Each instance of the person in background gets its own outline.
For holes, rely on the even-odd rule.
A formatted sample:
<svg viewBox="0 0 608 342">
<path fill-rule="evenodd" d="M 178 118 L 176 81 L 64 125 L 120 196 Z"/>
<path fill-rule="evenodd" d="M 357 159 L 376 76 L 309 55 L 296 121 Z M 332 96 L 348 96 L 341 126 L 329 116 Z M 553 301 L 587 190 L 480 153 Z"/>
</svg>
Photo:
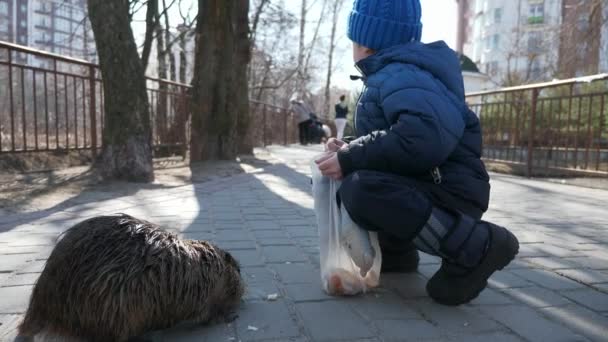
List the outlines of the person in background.
<svg viewBox="0 0 608 342">
<path fill-rule="evenodd" d="M 296 119 L 298 123 L 299 135 L 300 145 L 307 145 L 310 141 L 310 127 L 312 123 L 311 116 L 313 112 L 311 108 L 302 101 L 296 100 L 295 99 L 291 101 L 291 111 L 296 115 Z"/>
<path fill-rule="evenodd" d="M 349 111 L 346 102 L 346 95 L 342 95 L 340 98 L 340 102 L 335 105 L 335 123 L 337 131 L 337 140 L 343 140 L 344 131 L 347 121 L 347 116 Z"/>
</svg>

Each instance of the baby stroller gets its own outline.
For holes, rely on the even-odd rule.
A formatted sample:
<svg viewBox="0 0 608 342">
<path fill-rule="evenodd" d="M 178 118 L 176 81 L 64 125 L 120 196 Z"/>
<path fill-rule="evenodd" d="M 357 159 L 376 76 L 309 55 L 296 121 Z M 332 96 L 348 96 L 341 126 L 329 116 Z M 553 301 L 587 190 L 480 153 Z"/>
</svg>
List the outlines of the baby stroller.
<svg viewBox="0 0 608 342">
<path fill-rule="evenodd" d="M 318 144 L 322 143 L 323 139 L 325 136 L 325 132 L 323 128 L 323 124 L 314 113 L 310 114 L 309 138 L 309 143 Z"/>
</svg>

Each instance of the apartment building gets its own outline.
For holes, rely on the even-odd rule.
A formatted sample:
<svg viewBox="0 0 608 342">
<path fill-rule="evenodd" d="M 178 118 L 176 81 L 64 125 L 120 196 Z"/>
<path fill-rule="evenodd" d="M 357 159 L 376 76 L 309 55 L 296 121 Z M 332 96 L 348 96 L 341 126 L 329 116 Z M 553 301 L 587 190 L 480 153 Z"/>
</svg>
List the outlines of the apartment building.
<svg viewBox="0 0 608 342">
<path fill-rule="evenodd" d="M 0 0 L 0 40 L 7 41 L 54 53 L 93 61 L 97 60 L 93 34 L 87 18 L 86 0 Z"/>
</svg>

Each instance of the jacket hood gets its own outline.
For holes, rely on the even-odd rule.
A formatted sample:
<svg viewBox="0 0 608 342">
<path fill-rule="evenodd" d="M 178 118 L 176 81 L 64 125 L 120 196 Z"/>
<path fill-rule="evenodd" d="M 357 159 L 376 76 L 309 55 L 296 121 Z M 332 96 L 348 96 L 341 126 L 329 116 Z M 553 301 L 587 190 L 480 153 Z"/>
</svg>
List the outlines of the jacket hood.
<svg viewBox="0 0 608 342">
<path fill-rule="evenodd" d="M 464 97 L 464 85 L 462 75 L 460 62 L 456 53 L 443 41 L 437 41 L 437 42 L 426 44 L 418 42 L 412 42 L 381 50 L 381 51 L 358 62 L 357 66 L 363 75 L 367 77 L 377 72 L 389 64 L 394 63 L 398 63 L 411 64 L 430 73 L 439 80 L 452 92 L 459 97 Z"/>
</svg>

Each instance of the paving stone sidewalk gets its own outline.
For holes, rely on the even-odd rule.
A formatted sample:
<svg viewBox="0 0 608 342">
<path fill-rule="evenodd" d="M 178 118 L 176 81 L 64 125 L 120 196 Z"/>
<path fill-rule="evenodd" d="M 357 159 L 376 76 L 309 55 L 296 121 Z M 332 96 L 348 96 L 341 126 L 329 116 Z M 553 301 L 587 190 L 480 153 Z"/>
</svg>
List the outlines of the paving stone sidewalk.
<svg viewBox="0 0 608 342">
<path fill-rule="evenodd" d="M 15 335 L 15 328 L 26 309 L 29 295 L 58 234 L 80 220 L 94 215 L 122 212 L 157 222 L 187 238 L 211 240 L 229 251 L 241 262 L 248 289 L 237 320 L 230 324 L 207 327 L 185 327 L 156 332 L 148 336 L 155 341 L 519 341 L 608 341 L 608 192 L 493 174 L 491 207 L 485 218 L 513 229 L 521 242 L 520 255 L 509 267 L 493 276 L 487 289 L 472 303 L 458 307 L 446 307 L 433 303 L 425 293 L 425 282 L 439 267 L 439 259 L 424 254 L 418 274 L 382 275 L 382 287 L 366 295 L 352 298 L 334 298 L 325 295 L 320 288 L 318 267 L 319 255 L 312 199 L 310 193 L 309 160 L 321 150 L 317 147 L 268 147 L 283 164 L 273 164 L 233 177 L 179 187 L 143 190 L 117 197 L 110 191 L 88 190 L 51 210 L 0 216 L 0 341 L 11 341 Z M 278 300 L 268 300 L 269 294 L 278 294 Z"/>
</svg>

